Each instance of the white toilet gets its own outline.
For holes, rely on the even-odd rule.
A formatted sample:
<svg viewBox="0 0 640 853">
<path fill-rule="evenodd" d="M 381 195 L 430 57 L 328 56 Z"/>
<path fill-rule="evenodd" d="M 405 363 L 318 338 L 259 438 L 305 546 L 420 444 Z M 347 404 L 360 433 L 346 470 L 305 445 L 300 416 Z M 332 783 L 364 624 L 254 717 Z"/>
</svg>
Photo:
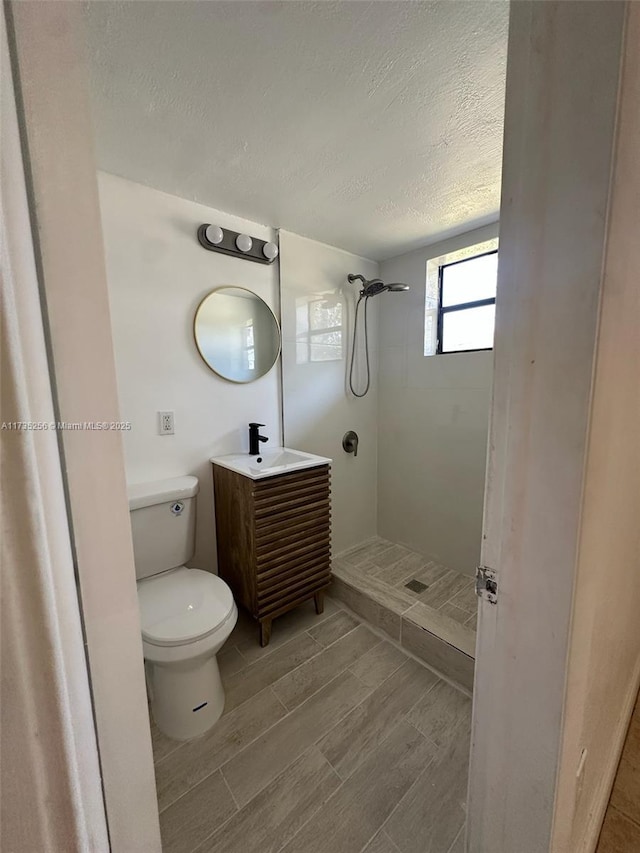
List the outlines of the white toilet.
<svg viewBox="0 0 640 853">
<path fill-rule="evenodd" d="M 186 568 L 184 564 L 193 556 L 195 537 L 195 504 L 199 485 L 196 477 L 186 476 L 178 478 L 129 486 L 128 490 L 147 682 L 153 716 L 158 728 L 171 739 L 187 740 L 205 733 L 221 717 L 225 700 L 216 655 L 231 633 L 237 620 L 237 609 L 230 589 L 224 581 L 209 572 Z"/>
</svg>

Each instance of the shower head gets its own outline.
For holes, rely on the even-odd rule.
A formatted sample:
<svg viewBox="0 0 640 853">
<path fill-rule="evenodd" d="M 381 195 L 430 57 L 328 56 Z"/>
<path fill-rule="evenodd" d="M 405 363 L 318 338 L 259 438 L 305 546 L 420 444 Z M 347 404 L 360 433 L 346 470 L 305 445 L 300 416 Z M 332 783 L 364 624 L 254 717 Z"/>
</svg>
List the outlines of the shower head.
<svg viewBox="0 0 640 853">
<path fill-rule="evenodd" d="M 348 274 L 348 281 L 353 282 L 357 280 L 361 281 L 363 285 L 359 295 L 367 297 L 374 296 L 386 291 L 393 292 L 398 292 L 407 291 L 410 289 L 408 285 L 400 283 L 394 283 L 386 285 L 381 279 L 377 278 L 370 280 L 366 280 L 361 274 Z"/>
</svg>

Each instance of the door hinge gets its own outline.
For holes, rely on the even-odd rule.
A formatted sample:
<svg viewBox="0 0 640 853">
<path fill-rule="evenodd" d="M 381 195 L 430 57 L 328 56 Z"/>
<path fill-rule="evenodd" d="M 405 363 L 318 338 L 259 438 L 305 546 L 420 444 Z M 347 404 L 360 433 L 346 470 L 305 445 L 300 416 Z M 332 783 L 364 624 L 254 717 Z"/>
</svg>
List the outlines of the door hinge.
<svg viewBox="0 0 640 853">
<path fill-rule="evenodd" d="M 476 572 L 476 595 L 492 604 L 497 604 L 498 598 L 498 593 L 497 572 L 493 569 L 483 566 L 478 566 Z"/>
</svg>

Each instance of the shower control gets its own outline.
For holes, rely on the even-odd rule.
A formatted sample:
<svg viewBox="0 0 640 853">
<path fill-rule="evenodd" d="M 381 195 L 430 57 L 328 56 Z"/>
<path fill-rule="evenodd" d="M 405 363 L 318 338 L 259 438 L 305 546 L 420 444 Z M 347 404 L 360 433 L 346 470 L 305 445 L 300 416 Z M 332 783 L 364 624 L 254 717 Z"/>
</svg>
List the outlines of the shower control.
<svg viewBox="0 0 640 853">
<path fill-rule="evenodd" d="M 359 438 L 355 431 L 350 430 L 343 436 L 342 445 L 346 453 L 353 453 L 357 458 Z"/>
</svg>

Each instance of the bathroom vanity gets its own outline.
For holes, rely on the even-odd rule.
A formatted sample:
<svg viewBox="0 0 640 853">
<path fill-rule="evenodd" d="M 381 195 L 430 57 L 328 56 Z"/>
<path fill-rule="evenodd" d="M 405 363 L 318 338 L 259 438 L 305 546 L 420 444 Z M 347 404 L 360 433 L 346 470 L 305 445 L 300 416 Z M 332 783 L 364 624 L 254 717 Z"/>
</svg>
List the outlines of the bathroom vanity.
<svg viewBox="0 0 640 853">
<path fill-rule="evenodd" d="M 324 591 L 331 581 L 331 565 L 330 459 L 283 448 L 277 448 L 260 455 L 238 454 L 211 459 L 213 470 L 219 575 L 232 589 L 236 602 L 241 605 L 260 623 L 260 644 L 265 647 L 270 640 L 272 619 L 314 597 L 317 614 L 322 612 Z"/>
</svg>

